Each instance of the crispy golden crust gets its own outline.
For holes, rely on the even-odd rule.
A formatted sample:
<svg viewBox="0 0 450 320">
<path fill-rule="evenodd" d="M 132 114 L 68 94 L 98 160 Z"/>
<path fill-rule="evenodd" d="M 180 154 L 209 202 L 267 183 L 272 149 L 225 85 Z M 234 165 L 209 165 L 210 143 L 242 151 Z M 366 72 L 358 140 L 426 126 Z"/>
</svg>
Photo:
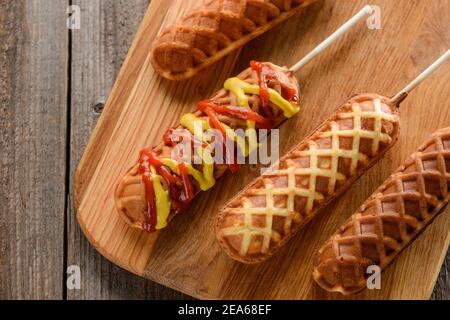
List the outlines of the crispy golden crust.
<svg viewBox="0 0 450 320">
<path fill-rule="evenodd" d="M 164 30 L 158 38 L 154 41 L 151 54 L 151 62 L 157 72 L 162 76 L 171 80 L 184 80 L 193 76 L 203 69 L 216 62 L 228 54 L 244 45 L 252 39 L 272 28 L 276 25 L 290 17 L 315 0 L 207 0 L 204 5 L 181 19 L 174 25 Z"/>
<path fill-rule="evenodd" d="M 115 194 L 115 202 L 117 210 L 122 218 L 132 227 L 142 229 L 142 224 L 145 219 L 145 211 L 147 207 L 145 196 L 145 187 L 142 180 L 142 176 L 139 172 L 139 166 L 137 163 L 122 179 L 117 187 Z M 285 68 L 282 68 L 269 63 L 264 63 L 270 65 L 272 69 L 276 70 L 279 81 L 294 87 L 299 94 L 299 86 L 297 80 L 294 75 Z M 212 99 L 218 103 L 226 105 L 237 105 L 237 99 L 234 94 L 226 90 L 222 89 L 215 94 Z M 258 84 L 258 78 L 256 72 L 249 68 L 237 76 L 239 78 L 251 84 Z M 270 109 L 275 122 L 274 124 L 276 128 L 286 119 L 283 114 L 282 110 L 274 104 L 270 103 Z M 246 122 L 227 117 L 220 117 L 221 122 L 233 129 L 246 128 Z M 152 150 L 160 157 L 170 157 L 172 153 L 172 148 L 164 145 L 162 142 Z M 249 104 L 252 110 L 258 112 L 260 107 L 260 99 L 258 95 L 249 95 Z M 215 165 L 215 178 L 221 177 L 226 171 L 226 166 L 222 165 Z M 194 179 L 190 179 L 195 189 L 195 195 L 201 191 Z M 281 87 L 275 84 L 273 85 L 269 84 L 270 87 L 281 94 Z M 204 118 L 204 114 L 199 111 L 195 113 L 198 118 Z M 169 217 L 169 221 L 175 217 L 172 213 Z"/>
<path fill-rule="evenodd" d="M 373 94 L 364 94 L 353 97 L 337 110 L 335 114 L 280 160 L 278 169 L 258 178 L 228 203 L 218 214 L 216 224 L 216 232 L 219 243 L 231 258 L 244 263 L 258 263 L 270 257 L 331 201 L 348 188 L 358 177 L 379 160 L 398 138 L 399 130 L 399 121 L 397 107 L 388 98 Z"/>
<path fill-rule="evenodd" d="M 450 198 L 450 128 L 446 128 L 437 131 L 390 176 L 361 207 L 324 245 L 317 253 L 314 262 L 313 278 L 324 289 L 331 292 L 339 292 L 346 295 L 358 292 L 366 287 L 366 268 L 371 265 L 377 265 L 382 269 L 392 262 L 399 253 L 440 213 L 442 208 L 447 204 Z"/>
</svg>

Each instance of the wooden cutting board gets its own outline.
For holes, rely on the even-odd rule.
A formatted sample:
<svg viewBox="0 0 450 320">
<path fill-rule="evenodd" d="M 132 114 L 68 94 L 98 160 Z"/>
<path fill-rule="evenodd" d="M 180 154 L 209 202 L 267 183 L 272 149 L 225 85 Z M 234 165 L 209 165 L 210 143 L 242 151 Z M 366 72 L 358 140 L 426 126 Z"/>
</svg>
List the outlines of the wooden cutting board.
<svg viewBox="0 0 450 320">
<path fill-rule="evenodd" d="M 208 97 L 219 88 L 227 77 L 235 75 L 248 66 L 249 60 L 254 59 L 290 66 L 365 5 L 366 1 L 342 0 L 321 1 L 309 7 L 301 14 L 265 34 L 192 80 L 179 83 L 164 80 L 156 75 L 149 62 L 149 53 L 152 40 L 161 30 L 202 0 L 153 0 L 138 32 L 102 115 L 76 173 L 74 189 L 78 220 L 87 238 L 110 261 L 134 273 L 198 298 L 252 299 L 306 299 L 343 298 L 339 295 L 325 293 L 311 280 L 312 258 L 317 249 L 427 136 L 440 127 L 450 126 L 450 107 L 448 97 L 450 90 L 450 63 L 446 64 L 424 83 L 402 104 L 401 117 L 402 125 L 401 138 L 393 149 L 382 160 L 269 261 L 255 266 L 246 266 L 232 261 L 219 249 L 213 230 L 214 217 L 219 207 L 255 177 L 259 171 L 248 167 L 234 175 L 229 175 L 220 180 L 214 188 L 196 198 L 190 211 L 177 217 L 165 231 L 151 235 L 129 228 L 119 217 L 114 208 L 113 194 L 119 180 L 137 160 L 139 149 L 156 144 L 167 129 L 177 123 L 183 113 L 194 110 L 197 101 Z M 299 115 L 285 123 L 281 129 L 282 154 L 297 143 L 326 118 L 348 97 L 355 93 L 372 92 L 391 96 L 446 50 L 450 43 L 450 4 L 447 0 L 424 1 L 398 0 L 375 0 L 370 3 L 380 6 L 382 17 L 382 30 L 370 30 L 362 22 L 322 55 L 297 74 L 302 87 L 303 108 Z M 365 291 L 350 298 L 365 299 L 429 299 L 449 244 L 450 213 L 446 209 L 421 236 L 382 273 L 382 290 Z"/>
</svg>

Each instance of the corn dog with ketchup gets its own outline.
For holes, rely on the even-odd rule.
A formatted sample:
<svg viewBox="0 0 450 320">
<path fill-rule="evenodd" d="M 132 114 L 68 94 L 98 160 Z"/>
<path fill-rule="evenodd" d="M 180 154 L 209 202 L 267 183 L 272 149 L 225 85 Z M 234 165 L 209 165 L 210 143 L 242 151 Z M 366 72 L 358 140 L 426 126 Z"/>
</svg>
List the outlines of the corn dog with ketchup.
<svg viewBox="0 0 450 320">
<path fill-rule="evenodd" d="M 209 190 L 228 169 L 234 172 L 238 170 L 238 164 L 217 164 L 213 162 L 214 141 L 194 141 L 194 135 L 202 136 L 203 131 L 213 128 L 225 135 L 230 134 L 229 138 L 237 143 L 233 146 L 247 155 L 258 147 L 256 128 L 276 128 L 285 120 L 295 115 L 299 110 L 299 86 L 297 80 L 289 70 L 269 63 L 252 62 L 251 67 L 236 77 L 228 79 L 223 88 L 208 101 L 199 102 L 199 111 L 182 116 L 179 127 L 170 130 L 166 133 L 162 143 L 154 148 L 142 150 L 138 162 L 123 178 L 116 191 L 116 207 L 123 218 L 132 226 L 151 232 L 164 228 L 175 215 L 187 209 L 194 196 L 200 192 Z M 174 148 L 180 143 L 190 140 L 192 157 L 200 156 L 203 163 L 195 164 L 193 160 L 184 162 L 174 158 Z M 233 135 L 233 130 L 245 129 L 249 133 L 246 138 Z"/>
<path fill-rule="evenodd" d="M 137 163 L 123 178 L 116 189 L 115 200 L 117 211 L 130 226 L 150 232 L 164 229 L 175 215 L 188 209 L 191 201 L 199 192 L 208 190 L 213 187 L 217 179 L 228 170 L 234 172 L 240 168 L 234 159 L 226 159 L 225 164 L 217 159 L 216 150 L 222 148 L 236 155 L 239 151 L 245 157 L 258 148 L 258 136 L 256 130 L 276 128 L 284 121 L 299 112 L 299 85 L 293 73 L 297 71 L 335 41 L 360 20 L 373 10 L 367 5 L 358 13 L 293 67 L 289 69 L 269 63 L 252 61 L 250 67 L 239 75 L 225 81 L 223 89 L 218 92 L 209 100 L 200 102 L 197 111 L 183 116 L 178 127 L 169 130 L 164 136 L 163 142 L 156 147 L 143 149 Z M 213 129 L 220 133 L 218 137 L 209 137 L 203 132 Z M 245 137 L 240 136 L 236 132 L 239 128 L 246 131 Z M 233 142 L 231 146 L 222 142 L 228 140 Z M 182 143 L 184 148 L 179 148 Z"/>
</svg>

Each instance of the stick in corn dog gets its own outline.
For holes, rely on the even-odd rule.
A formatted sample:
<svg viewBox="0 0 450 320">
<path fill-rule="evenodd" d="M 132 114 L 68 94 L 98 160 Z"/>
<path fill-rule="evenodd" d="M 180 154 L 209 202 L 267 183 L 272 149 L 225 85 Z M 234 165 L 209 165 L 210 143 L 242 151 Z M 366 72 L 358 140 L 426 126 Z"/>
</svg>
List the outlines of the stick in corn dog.
<svg viewBox="0 0 450 320">
<path fill-rule="evenodd" d="M 216 224 L 216 232 L 219 243 L 230 257 L 242 263 L 257 263 L 268 259 L 333 200 L 341 194 L 356 180 L 382 157 L 398 138 L 400 123 L 398 113 L 399 105 L 411 91 L 449 57 L 449 51 L 392 99 L 375 94 L 358 95 L 350 99 L 315 131 L 280 160 L 279 169 L 272 170 L 269 174 L 259 177 L 220 210 Z"/>
<path fill-rule="evenodd" d="M 216 62 L 233 51 L 243 46 L 251 40 L 293 16 L 315 0 L 226 0 L 206 0 L 201 8 L 196 9 L 162 32 L 160 36 L 154 41 L 151 54 L 151 61 L 156 71 L 162 76 L 171 80 L 185 80 L 195 75 L 200 71 Z"/>
<path fill-rule="evenodd" d="M 415 237 L 419 235 L 442 210 L 450 198 L 450 127 L 437 131 L 412 154 L 364 203 L 358 211 L 350 217 L 322 247 L 318 252 L 314 260 L 313 278 L 321 287 L 330 292 L 337 292 L 347 295 L 363 290 L 366 286 L 368 274 L 366 272 L 368 266 L 377 265 L 382 270 L 397 257 L 400 252 L 414 241 Z"/>
<path fill-rule="evenodd" d="M 179 127 L 168 130 L 162 143 L 154 148 L 142 150 L 139 161 L 123 178 L 116 189 L 115 198 L 117 210 L 127 223 L 133 227 L 152 232 L 165 228 L 175 215 L 186 210 L 194 196 L 213 187 L 216 180 L 228 170 L 234 171 L 239 168 L 235 163 L 221 164 L 212 160 L 219 140 L 196 139 L 197 136 L 203 137 L 203 131 L 213 128 L 220 132 L 222 137 L 234 141 L 232 149 L 236 148 L 246 156 L 258 147 L 257 128 L 276 128 L 285 120 L 295 115 L 299 110 L 299 86 L 293 74 L 298 68 L 290 70 L 267 63 L 252 62 L 250 67 L 239 75 L 226 81 L 223 88 L 209 100 L 199 103 L 199 111 L 182 116 Z M 319 47 L 323 50 L 372 10 L 369 6 L 361 11 Z M 176 156 L 176 147 L 188 141 L 191 158 L 186 161 Z M 243 138 L 233 133 L 238 129 L 246 130 L 247 135 Z M 191 160 L 196 156 L 201 159 L 200 163 Z M 308 61 L 312 59 L 312 55 L 307 55 Z M 315 49 L 314 56 L 320 52 Z"/>
</svg>

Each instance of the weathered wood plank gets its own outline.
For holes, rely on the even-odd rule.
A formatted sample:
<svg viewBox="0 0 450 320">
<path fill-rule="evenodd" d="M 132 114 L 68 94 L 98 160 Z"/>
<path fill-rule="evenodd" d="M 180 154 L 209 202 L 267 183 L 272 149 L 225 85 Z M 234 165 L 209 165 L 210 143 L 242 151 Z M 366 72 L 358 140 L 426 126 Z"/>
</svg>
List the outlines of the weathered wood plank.
<svg viewBox="0 0 450 320">
<path fill-rule="evenodd" d="M 432 299 L 433 300 L 450 300 L 450 250 L 446 253 L 446 257 L 438 278 L 436 285 L 433 292 Z"/>
<path fill-rule="evenodd" d="M 68 43 L 65 13 L 68 1 L 38 0 L 2 0 L 0 8 L 0 224 L 0 299 L 61 299 L 63 295 L 63 254 L 65 185 L 66 134 L 67 64 Z"/>
<path fill-rule="evenodd" d="M 81 8 L 81 29 L 72 31 L 72 57 L 71 158 L 71 177 L 84 151 L 90 135 L 96 123 L 103 104 L 110 92 L 126 54 L 148 5 L 149 0 L 135 0 L 131 3 L 126 0 L 77 0 L 72 2 Z M 81 290 L 68 291 L 67 298 L 72 299 L 141 299 L 148 298 L 152 299 L 183 298 L 181 294 L 134 275 L 115 266 L 102 257 L 88 242 L 82 234 L 76 221 L 74 212 L 71 208 L 68 218 L 68 265 L 75 264 L 81 266 Z"/>
</svg>

